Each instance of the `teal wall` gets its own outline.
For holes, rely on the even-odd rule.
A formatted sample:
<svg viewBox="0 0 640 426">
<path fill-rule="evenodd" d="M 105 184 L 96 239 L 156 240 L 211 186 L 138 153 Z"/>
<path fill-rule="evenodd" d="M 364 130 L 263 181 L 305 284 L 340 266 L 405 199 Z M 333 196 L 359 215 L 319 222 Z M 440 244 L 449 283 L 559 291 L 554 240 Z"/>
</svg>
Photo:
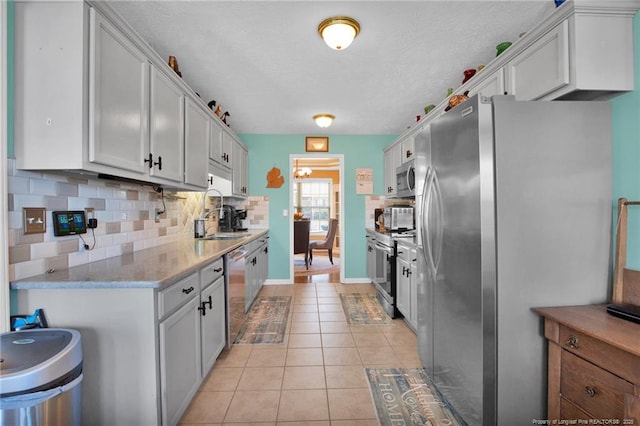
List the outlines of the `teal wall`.
<svg viewBox="0 0 640 426">
<path fill-rule="evenodd" d="M 613 140 L 613 203 L 614 219 L 613 228 L 615 231 L 618 198 L 624 197 L 630 200 L 640 200 L 640 14 L 635 15 L 634 26 L 635 90 L 612 100 Z M 629 216 L 628 247 L 627 264 L 632 269 L 640 269 L 640 207 L 629 207 Z"/>
<path fill-rule="evenodd" d="M 290 239 L 289 224 L 292 219 L 291 210 L 286 218 L 282 213 L 284 209 L 290 210 L 289 199 L 290 189 L 289 154 L 305 154 L 305 135 L 239 135 L 249 150 L 249 182 L 250 196 L 269 196 L 269 219 L 270 235 L 269 278 L 279 280 L 289 279 L 289 243 Z M 374 194 L 382 194 L 384 183 L 383 149 L 397 137 L 392 135 L 378 136 L 359 136 L 339 135 L 329 137 L 329 154 L 342 154 L 344 159 L 343 169 L 344 197 L 344 215 L 340 225 L 344 231 L 345 237 L 341 247 L 341 258 L 344 262 L 345 278 L 366 278 L 365 214 L 365 195 L 356 194 L 355 172 L 357 168 L 374 168 Z M 281 188 L 267 188 L 266 175 L 275 165 L 286 179 Z"/>
</svg>

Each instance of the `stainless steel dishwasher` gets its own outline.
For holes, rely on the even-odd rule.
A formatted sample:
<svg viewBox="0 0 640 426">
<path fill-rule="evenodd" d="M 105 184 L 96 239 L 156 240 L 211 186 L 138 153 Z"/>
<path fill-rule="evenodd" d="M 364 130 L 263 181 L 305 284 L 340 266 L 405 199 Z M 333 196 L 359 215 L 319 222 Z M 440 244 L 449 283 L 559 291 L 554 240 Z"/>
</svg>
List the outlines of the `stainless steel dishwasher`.
<svg viewBox="0 0 640 426">
<path fill-rule="evenodd" d="M 228 271 L 227 305 L 227 346 L 230 347 L 233 343 L 246 317 L 245 304 L 245 258 L 247 253 L 245 247 L 240 247 L 226 255 L 226 271 Z"/>
</svg>

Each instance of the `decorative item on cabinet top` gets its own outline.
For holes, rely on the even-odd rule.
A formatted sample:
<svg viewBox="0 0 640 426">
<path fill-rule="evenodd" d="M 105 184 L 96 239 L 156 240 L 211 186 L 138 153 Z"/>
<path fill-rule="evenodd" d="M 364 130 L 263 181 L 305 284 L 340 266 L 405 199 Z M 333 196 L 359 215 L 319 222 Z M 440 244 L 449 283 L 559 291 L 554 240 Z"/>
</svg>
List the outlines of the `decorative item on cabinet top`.
<svg viewBox="0 0 640 426">
<path fill-rule="evenodd" d="M 175 56 L 169 56 L 168 63 L 168 64 L 178 76 L 182 78 L 182 74 L 179 70 L 179 67 L 177 59 Z"/>
<path fill-rule="evenodd" d="M 454 95 L 450 96 L 447 107 L 446 106 L 445 111 L 449 111 L 452 108 L 467 100 L 469 91 L 465 91 L 463 94 L 459 95 Z"/>
</svg>

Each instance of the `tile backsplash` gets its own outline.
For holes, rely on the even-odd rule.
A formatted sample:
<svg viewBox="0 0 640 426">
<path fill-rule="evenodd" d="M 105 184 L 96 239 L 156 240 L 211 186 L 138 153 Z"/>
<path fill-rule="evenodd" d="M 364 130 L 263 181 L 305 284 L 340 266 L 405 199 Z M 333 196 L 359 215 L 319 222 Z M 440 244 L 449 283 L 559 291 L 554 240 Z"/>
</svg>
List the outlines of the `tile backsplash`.
<svg viewBox="0 0 640 426">
<path fill-rule="evenodd" d="M 168 243 L 193 234 L 193 219 L 200 216 L 202 207 L 202 192 L 170 192 L 158 193 L 150 186 L 119 182 L 78 175 L 67 175 L 15 170 L 15 160 L 8 159 L 8 202 L 9 280 L 16 280 L 44 273 L 51 269 L 63 269 Z M 83 210 L 92 207 L 99 224 L 93 233 L 90 229 L 83 237 L 84 243 L 79 236 L 54 237 L 50 212 L 58 210 Z M 225 199 L 224 203 L 248 210 L 247 226 L 251 228 L 268 228 L 268 198 L 260 196 L 243 199 Z M 23 211 L 25 207 L 46 207 L 47 228 L 45 233 L 35 234 L 23 234 Z M 218 207 L 220 202 L 218 197 L 212 195 L 207 203 L 207 209 Z M 84 249 L 85 243 L 92 247 L 95 239 L 95 247 L 91 250 Z M 165 211 L 156 218 L 156 211 Z"/>
</svg>

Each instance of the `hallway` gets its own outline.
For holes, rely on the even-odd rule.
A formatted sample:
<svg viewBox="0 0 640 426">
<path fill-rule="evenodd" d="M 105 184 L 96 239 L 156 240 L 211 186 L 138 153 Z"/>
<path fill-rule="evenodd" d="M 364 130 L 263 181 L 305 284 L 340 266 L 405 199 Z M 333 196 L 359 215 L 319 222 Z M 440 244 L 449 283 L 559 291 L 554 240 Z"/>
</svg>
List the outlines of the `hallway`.
<svg viewBox="0 0 640 426">
<path fill-rule="evenodd" d="M 293 296 L 284 344 L 275 345 L 235 345 L 221 354 L 209 376 L 205 381 L 181 421 L 182 425 L 252 424 L 257 425 L 348 425 L 359 426 L 378 425 L 364 367 L 420 367 L 415 334 L 408 328 L 402 319 L 394 320 L 393 325 L 349 326 L 345 319 L 339 293 L 361 293 L 374 291 L 370 285 L 348 285 L 336 284 L 340 273 L 300 277 L 294 285 L 264 286 L 260 295 Z"/>
</svg>

